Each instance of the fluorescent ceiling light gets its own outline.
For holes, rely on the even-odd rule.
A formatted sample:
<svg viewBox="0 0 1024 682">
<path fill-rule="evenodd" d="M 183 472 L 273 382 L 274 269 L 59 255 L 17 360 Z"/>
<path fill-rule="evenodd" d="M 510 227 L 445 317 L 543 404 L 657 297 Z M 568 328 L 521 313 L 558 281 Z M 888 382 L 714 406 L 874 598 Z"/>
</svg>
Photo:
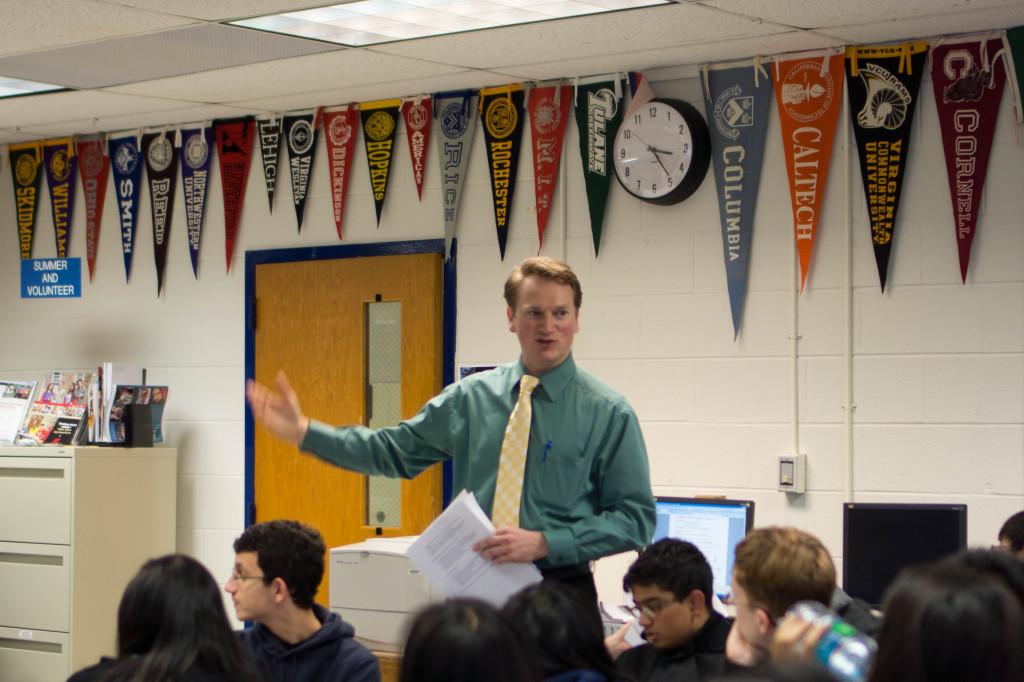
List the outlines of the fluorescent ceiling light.
<svg viewBox="0 0 1024 682">
<path fill-rule="evenodd" d="M 672 0 L 360 0 L 321 8 L 251 18 L 228 22 L 232 25 L 330 42 L 354 47 L 469 31 L 666 4 Z"/>
<path fill-rule="evenodd" d="M 0 98 L 12 97 L 66 89 L 65 86 L 49 84 L 0 76 Z"/>
</svg>

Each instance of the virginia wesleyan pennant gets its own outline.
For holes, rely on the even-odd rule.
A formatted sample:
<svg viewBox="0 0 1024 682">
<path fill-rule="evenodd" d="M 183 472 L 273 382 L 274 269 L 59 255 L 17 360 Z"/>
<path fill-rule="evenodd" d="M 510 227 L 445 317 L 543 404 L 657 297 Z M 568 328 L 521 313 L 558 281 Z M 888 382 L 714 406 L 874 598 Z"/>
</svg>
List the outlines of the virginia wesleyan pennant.
<svg viewBox="0 0 1024 682">
<path fill-rule="evenodd" d="M 440 142 L 439 157 L 442 175 L 445 247 L 445 259 L 450 258 L 452 242 L 454 238 L 458 209 L 474 136 L 475 113 L 478 97 L 476 91 L 466 90 L 434 94 L 434 114 L 439 124 Z"/>
<path fill-rule="evenodd" d="M 850 99 L 850 111 L 858 152 L 871 232 L 871 238 L 882 292 L 886 285 L 889 260 L 896 227 L 896 216 L 909 153 L 910 132 L 917 103 L 919 86 L 927 55 L 927 44 L 923 41 L 904 44 L 847 48 L 847 87 Z"/>
<path fill-rule="evenodd" d="M 108 148 L 114 182 L 114 189 L 117 198 L 126 281 L 130 281 L 136 231 L 140 188 L 143 163 L 140 158 L 137 132 L 125 136 L 109 138 Z"/>
<path fill-rule="evenodd" d="M 256 118 L 256 123 L 270 211 L 272 214 L 274 196 L 278 174 L 279 155 L 281 138 L 282 116 L 278 115 L 271 115 L 267 117 Z"/>
<path fill-rule="evenodd" d="M 371 188 L 374 200 L 378 229 L 388 184 L 391 164 L 394 153 L 394 146 L 401 99 L 390 99 L 363 103 L 359 105 L 363 128 Z"/>
<path fill-rule="evenodd" d="M 9 159 L 11 166 L 21 260 L 31 259 L 40 185 L 40 170 L 42 163 L 42 150 L 40 142 L 8 144 Z"/>
<path fill-rule="evenodd" d="M 595 82 L 589 80 L 576 84 L 575 97 L 575 113 L 579 135 L 580 152 L 582 161 L 595 255 L 599 253 L 606 202 L 613 170 L 609 152 L 622 120 L 622 81 L 616 77 L 603 77 Z"/>
<path fill-rule="evenodd" d="M 254 135 L 255 126 L 252 116 L 239 118 L 218 120 L 214 122 L 214 135 L 217 146 L 225 215 L 225 246 L 226 268 L 230 270 L 243 205 Z"/>
<path fill-rule="evenodd" d="M 143 136 L 143 151 L 149 185 L 153 235 L 154 254 L 158 283 L 158 297 L 162 290 L 166 263 L 167 247 L 169 240 L 173 214 L 173 207 L 177 177 L 177 165 L 178 157 L 171 137 L 164 131 L 160 133 L 150 133 Z"/>
<path fill-rule="evenodd" d="M 524 101 L 523 84 L 511 84 L 499 87 L 480 89 L 480 112 L 483 126 L 488 164 L 490 173 L 495 223 L 500 254 L 503 261 L 505 254 L 521 141 Z"/>
<path fill-rule="evenodd" d="M 86 235 L 87 259 L 90 281 L 93 279 L 109 169 L 109 160 L 105 146 L 100 136 L 91 136 L 78 139 L 76 145 L 86 213 Z"/>
<path fill-rule="evenodd" d="M 962 282 L 966 283 L 971 248 L 975 233 L 983 188 L 1006 75 L 1005 61 L 999 52 L 1004 44 L 1000 36 L 943 44 L 933 47 L 931 54 L 931 74 L 947 166 L 948 180 L 954 215 L 954 224 Z"/>
<path fill-rule="evenodd" d="M 358 108 L 353 104 L 342 109 L 323 113 L 323 124 L 327 149 L 332 201 L 332 210 L 339 240 L 342 238 L 342 229 L 344 210 L 351 164 L 358 123 Z"/>
<path fill-rule="evenodd" d="M 74 210 L 77 168 L 77 160 L 73 141 L 71 137 L 47 140 L 43 144 L 44 165 L 49 189 L 57 253 L 57 258 L 67 258 Z"/>
<path fill-rule="evenodd" d="M 319 124 L 319 111 L 284 116 L 284 127 L 289 155 L 289 165 L 294 206 L 296 215 L 298 231 L 301 232 L 305 202 L 308 192 L 317 142 L 317 128 Z"/>
<path fill-rule="evenodd" d="M 569 86 L 547 86 L 533 88 L 529 94 L 528 107 L 531 129 L 538 239 L 538 254 L 541 250 L 553 194 L 557 183 L 559 166 L 566 126 L 570 114 L 571 90 Z"/>
<path fill-rule="evenodd" d="M 771 101 L 772 83 L 769 74 L 758 60 L 744 65 L 725 68 L 704 67 L 704 101 L 708 122 L 719 205 L 724 261 L 726 270 L 729 300 L 735 341 L 741 328 L 748 281 L 753 226 Z"/>
<path fill-rule="evenodd" d="M 804 288 L 810 264 L 833 145 L 833 140 L 841 105 L 843 86 L 843 54 L 834 54 L 779 62 L 775 63 L 775 94 L 779 112 L 782 136 L 791 193 L 795 238 L 800 264 L 801 293 Z"/>
<path fill-rule="evenodd" d="M 425 160 L 430 136 L 432 116 L 432 98 L 424 96 L 406 100 L 402 105 L 402 114 L 406 129 L 414 180 L 417 188 L 419 198 L 422 203 L 422 193 L 424 178 Z"/>
<path fill-rule="evenodd" d="M 181 131 L 180 163 L 190 259 L 195 277 L 197 280 L 202 231 L 204 218 L 213 140 L 213 130 L 209 125 L 194 129 L 185 129 Z"/>
</svg>

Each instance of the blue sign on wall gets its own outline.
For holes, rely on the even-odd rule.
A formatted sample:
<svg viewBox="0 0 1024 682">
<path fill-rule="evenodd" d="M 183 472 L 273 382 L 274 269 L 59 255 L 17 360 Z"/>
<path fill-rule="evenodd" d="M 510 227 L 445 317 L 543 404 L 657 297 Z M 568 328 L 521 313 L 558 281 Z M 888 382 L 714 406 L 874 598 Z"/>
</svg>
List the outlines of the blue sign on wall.
<svg viewBox="0 0 1024 682">
<path fill-rule="evenodd" d="M 21 261 L 21 298 L 81 298 L 81 258 L 41 258 Z"/>
</svg>

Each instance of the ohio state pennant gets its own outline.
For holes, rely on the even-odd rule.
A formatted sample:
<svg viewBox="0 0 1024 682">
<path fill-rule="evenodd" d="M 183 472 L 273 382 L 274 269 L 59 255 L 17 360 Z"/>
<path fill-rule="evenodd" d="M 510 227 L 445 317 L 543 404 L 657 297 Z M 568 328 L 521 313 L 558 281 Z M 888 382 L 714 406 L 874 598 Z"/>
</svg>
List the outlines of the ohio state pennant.
<svg viewBox="0 0 1024 682">
<path fill-rule="evenodd" d="M 843 54 L 827 55 L 776 62 L 774 72 L 774 85 L 790 187 L 794 222 L 794 231 L 800 266 L 801 293 L 804 289 L 809 268 L 826 185 L 836 126 L 841 106 L 843 87 Z"/>
<path fill-rule="evenodd" d="M 86 253 L 90 282 L 93 279 L 109 169 L 109 160 L 103 140 L 98 135 L 78 139 L 76 143 L 86 214 Z"/>
<path fill-rule="evenodd" d="M 272 213 L 278 170 L 281 137 L 282 115 L 269 115 L 271 116 L 257 118 L 256 122 L 265 182 L 267 191 L 270 212 Z"/>
<path fill-rule="evenodd" d="M 143 163 L 140 158 L 137 131 L 124 136 L 113 137 L 108 140 L 108 149 L 114 181 L 114 189 L 117 198 L 126 281 L 130 281 L 137 223 L 139 199 Z"/>
<path fill-rule="evenodd" d="M 323 112 L 323 124 L 327 149 L 332 201 L 332 210 L 339 240 L 342 238 L 342 227 L 345 203 L 349 182 L 350 170 L 359 119 L 357 105 L 350 105 L 338 110 Z"/>
<path fill-rule="evenodd" d="M 709 126 L 713 162 L 718 196 L 724 261 L 731 315 L 735 341 L 741 328 L 747 290 L 754 221 L 771 100 L 772 80 L 758 60 L 726 68 L 704 67 L 704 103 Z"/>
<path fill-rule="evenodd" d="M 391 165 L 394 154 L 394 145 L 401 102 L 400 98 L 360 103 L 360 109 L 371 188 L 374 200 L 378 229 L 388 184 Z"/>
<path fill-rule="evenodd" d="M 227 272 L 230 270 L 243 205 L 255 128 L 253 117 L 215 120 L 213 127 L 218 152 L 225 216 L 225 253 Z"/>
<path fill-rule="evenodd" d="M 531 128 L 538 241 L 538 254 L 542 247 L 551 204 L 558 177 L 559 166 L 566 126 L 570 114 L 571 98 L 571 90 L 569 86 L 554 86 L 534 87 L 529 94 L 528 108 Z"/>
<path fill-rule="evenodd" d="M 36 142 L 8 144 L 8 152 L 11 166 L 20 252 L 21 260 L 31 259 L 40 185 L 40 169 L 43 161 L 41 143 Z"/>
<path fill-rule="evenodd" d="M 966 279 L 984 183 L 1001 99 L 1006 77 L 1006 65 L 1000 50 L 1004 46 L 1001 37 L 983 37 L 936 45 L 931 52 L 931 75 L 946 160 L 949 187 L 954 217 L 954 229 L 958 247 L 960 271 L 963 284 Z"/>
<path fill-rule="evenodd" d="M 180 162 L 187 231 L 187 240 L 194 277 L 198 279 L 198 267 L 206 200 L 210 174 L 211 152 L 213 145 L 213 130 L 209 125 L 199 128 L 181 130 Z"/>
<path fill-rule="evenodd" d="M 160 133 L 150 133 L 143 136 L 143 150 L 149 187 L 153 234 L 154 256 L 158 282 L 158 297 L 163 285 L 167 251 L 173 215 L 173 208 L 178 169 L 177 165 L 178 157 L 171 137 L 164 131 Z"/>
<path fill-rule="evenodd" d="M 432 101 L 430 97 L 422 96 L 406 100 L 402 105 L 402 113 L 405 126 L 410 153 L 413 176 L 421 203 L 424 178 L 425 162 L 430 137 L 432 116 Z"/>
<path fill-rule="evenodd" d="M 577 82 L 575 90 L 575 114 L 579 135 L 580 152 L 588 202 L 591 230 L 596 256 L 599 252 L 605 209 L 610 182 L 614 172 L 609 151 L 613 143 L 622 119 L 622 83 L 621 78 L 606 76 Z"/>
<path fill-rule="evenodd" d="M 495 223 L 500 254 L 503 261 L 505 253 L 520 149 L 525 95 L 522 84 L 512 84 L 499 87 L 480 89 L 480 109 L 491 181 L 492 195 Z"/>
<path fill-rule="evenodd" d="M 46 140 L 43 145 L 44 164 L 51 201 L 51 210 L 55 236 L 57 258 L 66 258 L 68 254 L 74 210 L 76 186 L 77 160 L 72 137 Z"/>
<path fill-rule="evenodd" d="M 316 148 L 317 136 L 317 129 L 319 125 L 319 110 L 301 114 L 291 114 L 284 117 L 284 128 L 289 154 L 289 165 L 294 206 L 296 215 L 298 232 L 301 232 L 305 202 L 308 194 Z"/>
<path fill-rule="evenodd" d="M 434 94 L 434 114 L 439 123 L 440 143 L 439 156 L 442 178 L 445 254 L 446 261 L 451 256 L 459 205 L 469 160 L 474 135 L 475 115 L 478 98 L 476 91 L 466 90 Z"/>
<path fill-rule="evenodd" d="M 897 211 L 909 155 L 910 132 L 917 103 L 919 86 L 927 55 L 927 45 L 923 40 L 910 43 L 847 48 L 847 86 L 850 99 L 851 120 L 857 146 L 870 226 L 872 243 L 882 292 L 885 288 L 892 243 L 895 236 Z"/>
</svg>

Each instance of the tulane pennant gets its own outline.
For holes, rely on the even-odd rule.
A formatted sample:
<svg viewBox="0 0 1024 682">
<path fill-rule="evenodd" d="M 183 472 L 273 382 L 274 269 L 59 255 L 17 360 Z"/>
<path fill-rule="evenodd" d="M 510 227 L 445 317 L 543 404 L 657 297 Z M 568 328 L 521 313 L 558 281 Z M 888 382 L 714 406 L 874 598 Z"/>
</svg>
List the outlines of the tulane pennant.
<svg viewBox="0 0 1024 682">
<path fill-rule="evenodd" d="M 607 195 L 613 171 L 609 150 L 615 138 L 622 120 L 622 79 L 616 75 L 578 81 L 575 90 L 575 114 L 579 136 L 580 152 L 583 168 L 595 255 L 599 253 Z"/>
</svg>

